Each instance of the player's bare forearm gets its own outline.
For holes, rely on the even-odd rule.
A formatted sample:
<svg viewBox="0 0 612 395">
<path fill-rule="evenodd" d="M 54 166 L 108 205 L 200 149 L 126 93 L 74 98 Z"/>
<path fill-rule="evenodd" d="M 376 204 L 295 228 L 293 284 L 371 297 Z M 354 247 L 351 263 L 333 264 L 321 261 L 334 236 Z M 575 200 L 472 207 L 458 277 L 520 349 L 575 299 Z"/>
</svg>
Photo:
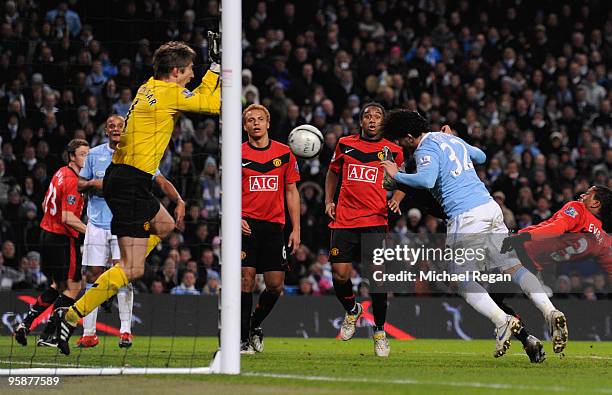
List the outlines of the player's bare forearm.
<svg viewBox="0 0 612 395">
<path fill-rule="evenodd" d="M 334 172 L 329 169 L 326 176 L 325 185 L 325 204 L 332 203 L 335 194 L 339 179 L 338 175 Z"/>
<path fill-rule="evenodd" d="M 79 193 L 89 192 L 93 189 L 100 191 L 102 190 L 103 185 L 103 181 L 102 179 L 98 179 L 86 180 L 85 178 L 79 177 L 78 180 L 77 185 L 77 189 Z"/>
<path fill-rule="evenodd" d="M 73 212 L 69 211 L 62 211 L 62 219 L 63 223 L 69 226 L 74 229 L 78 232 L 80 233 L 85 234 L 86 230 L 86 226 Z"/>
<path fill-rule="evenodd" d="M 299 192 L 295 183 L 291 183 L 286 185 L 285 191 L 287 203 L 290 219 L 292 223 L 292 228 L 300 230 L 300 197 Z"/>
<path fill-rule="evenodd" d="M 300 208 L 300 195 L 295 183 L 286 184 L 285 192 L 289 214 L 292 225 L 292 231 L 289 237 L 288 245 L 291 249 L 291 254 L 294 255 L 301 242 Z"/>
<path fill-rule="evenodd" d="M 161 174 L 158 174 L 155 179 L 157 183 L 162 191 L 176 206 L 174 214 L 176 223 L 176 228 L 182 231 L 184 229 L 185 203 L 179 193 L 171 182 Z"/>
<path fill-rule="evenodd" d="M 335 219 L 335 204 L 333 201 L 339 179 L 338 175 L 334 171 L 328 170 L 326 178 L 325 187 L 325 213 L 333 222 Z"/>
<path fill-rule="evenodd" d="M 401 214 L 400 204 L 404 197 L 405 197 L 405 193 L 399 190 L 395 190 L 390 200 L 388 201 L 387 205 L 391 210 L 397 214 L 401 215 L 402 213 Z"/>
<path fill-rule="evenodd" d="M 166 177 L 160 174 L 155 177 L 155 180 L 162 191 L 173 203 L 177 204 L 180 202 L 184 203 L 179 193 L 174 186 Z"/>
<path fill-rule="evenodd" d="M 399 190 L 395 190 L 393 194 L 391 199 L 394 200 L 396 200 L 398 203 L 402 201 L 406 195 L 405 192 L 403 192 Z"/>
</svg>

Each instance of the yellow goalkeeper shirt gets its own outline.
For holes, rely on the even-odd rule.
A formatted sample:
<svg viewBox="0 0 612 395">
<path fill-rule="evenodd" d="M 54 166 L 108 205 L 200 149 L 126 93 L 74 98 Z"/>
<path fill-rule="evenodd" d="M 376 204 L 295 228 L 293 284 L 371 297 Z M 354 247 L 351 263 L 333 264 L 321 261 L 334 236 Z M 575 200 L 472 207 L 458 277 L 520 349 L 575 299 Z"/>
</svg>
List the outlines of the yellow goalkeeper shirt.
<svg viewBox="0 0 612 395">
<path fill-rule="evenodd" d="M 154 175 L 160 163 L 171 137 L 176 119 L 181 111 L 216 114 L 220 114 L 220 87 L 218 83 L 219 76 L 209 70 L 204 76 L 200 85 L 193 92 L 173 82 L 166 82 L 152 78 L 140 87 L 134 100 L 126 116 L 126 123 L 119 143 L 113 155 L 112 163 L 129 165 Z"/>
</svg>

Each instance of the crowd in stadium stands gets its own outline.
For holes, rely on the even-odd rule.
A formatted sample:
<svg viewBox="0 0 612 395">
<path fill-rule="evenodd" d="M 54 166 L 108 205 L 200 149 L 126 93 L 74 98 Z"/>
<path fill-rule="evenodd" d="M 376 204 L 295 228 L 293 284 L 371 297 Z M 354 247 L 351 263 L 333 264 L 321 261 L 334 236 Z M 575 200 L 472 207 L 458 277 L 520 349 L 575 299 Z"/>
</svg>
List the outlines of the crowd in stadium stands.
<svg viewBox="0 0 612 395">
<path fill-rule="evenodd" d="M 612 186 L 612 128 L 611 107 L 612 13 L 605 13 L 606 0 L 588 2 L 491 0 L 480 2 L 440 0 L 298 1 L 243 1 L 243 104 L 262 103 L 271 110 L 271 137 L 284 143 L 294 126 L 310 122 L 325 133 L 325 145 L 319 158 L 300 162 L 302 246 L 291 259 L 286 281 L 286 294 L 320 295 L 332 292 L 332 277 L 327 253 L 329 234 L 323 208 L 323 182 L 338 137 L 359 132 L 358 115 L 361 105 L 374 99 L 388 109 L 400 106 L 419 111 L 431 120 L 433 131 L 447 123 L 467 142 L 480 147 L 487 153 L 487 163 L 476 170 L 502 208 L 508 228 L 516 230 L 549 218 L 553 212 L 595 183 Z M 206 30 L 218 28 L 219 8 L 216 0 L 110 0 L 101 2 L 10 0 L 0 2 L 0 134 L 1 142 L 0 165 L 0 288 L 36 288 L 46 280 L 39 270 L 38 238 L 41 202 L 52 174 L 64 163 L 62 153 L 67 142 L 74 137 L 85 138 L 94 146 L 104 142 L 103 123 L 109 114 L 126 114 L 137 87 L 151 75 L 151 55 L 160 43 L 170 40 L 185 40 L 196 50 L 196 82 L 207 67 Z M 220 283 L 218 230 L 220 206 L 218 119 L 186 114 L 178 119 L 172 140 L 160 167 L 188 203 L 185 232 L 175 232 L 149 257 L 146 274 L 136 287 L 142 292 L 182 294 L 217 294 Z M 558 294 L 588 299 L 606 297 L 611 285 L 593 261 L 559 266 L 556 284 L 549 284 Z M 403 204 L 404 217 L 391 216 L 390 228 L 398 239 L 409 233 L 443 232 L 442 222 L 407 202 Z M 367 286 L 355 269 L 352 283 L 366 296 Z M 425 295 L 433 292 L 429 284 L 418 284 L 414 291 Z"/>
</svg>

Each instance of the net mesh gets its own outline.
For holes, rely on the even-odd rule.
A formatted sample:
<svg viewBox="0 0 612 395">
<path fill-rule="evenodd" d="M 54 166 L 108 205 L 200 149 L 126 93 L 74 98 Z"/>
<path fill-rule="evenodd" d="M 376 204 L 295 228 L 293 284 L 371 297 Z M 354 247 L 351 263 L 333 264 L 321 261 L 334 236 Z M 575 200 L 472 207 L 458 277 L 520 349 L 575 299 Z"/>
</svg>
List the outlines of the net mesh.
<svg viewBox="0 0 612 395">
<path fill-rule="evenodd" d="M 91 374 L 117 372 L 107 368 L 131 369 L 178 368 L 188 370 L 208 366 L 218 345 L 217 297 L 220 285 L 220 181 L 219 118 L 214 116 L 184 113 L 177 117 L 171 140 L 158 169 L 174 186 L 186 203 L 185 229 L 175 230 L 147 256 L 144 277 L 133 282 L 134 296 L 130 327 L 134 337 L 132 347 L 119 348 L 121 331 L 117 298 L 111 299 L 109 312 L 99 308 L 95 332 L 100 342 L 94 348 L 76 348 L 75 344 L 82 334 L 82 326 L 78 327 L 71 340 L 72 354 L 67 358 L 52 347 L 37 347 L 36 343 L 48 321 L 52 308 L 47 308 L 31 326 L 27 346 L 18 345 L 13 335 L 37 297 L 50 283 L 41 271 L 41 211 L 51 177 L 67 160 L 66 143 L 74 138 L 85 138 L 92 147 L 106 143 L 105 122 L 110 114 L 127 115 L 137 90 L 153 74 L 152 54 L 162 43 L 173 40 L 185 41 L 196 52 L 193 80 L 186 87 L 195 88 L 208 68 L 207 30 L 218 31 L 220 19 L 218 2 L 175 2 L 69 2 L 66 10 L 59 1 L 18 2 L 15 14 L 2 2 L 11 32 L 0 46 L 2 102 L 9 110 L 6 115 L 7 130 L 2 129 L 2 161 L 5 169 L 0 181 L 0 203 L 3 207 L 2 232 L 4 262 L 0 276 L 0 311 L 2 315 L 0 346 L 0 369 L 44 368 L 49 369 L 81 368 Z M 153 192 L 173 217 L 177 207 L 155 182 Z M 179 289 L 187 272 L 194 273 L 197 295 L 187 295 Z M 108 240 L 89 240 L 106 248 Z"/>
</svg>

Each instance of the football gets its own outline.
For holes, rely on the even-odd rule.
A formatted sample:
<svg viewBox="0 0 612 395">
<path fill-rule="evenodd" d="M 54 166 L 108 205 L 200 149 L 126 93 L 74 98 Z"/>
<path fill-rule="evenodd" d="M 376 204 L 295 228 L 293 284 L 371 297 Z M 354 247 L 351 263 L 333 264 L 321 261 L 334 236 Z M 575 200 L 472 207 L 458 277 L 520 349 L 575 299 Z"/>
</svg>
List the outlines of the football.
<svg viewBox="0 0 612 395">
<path fill-rule="evenodd" d="M 298 126 L 291 131 L 288 138 L 288 145 L 295 156 L 304 159 L 309 159 L 315 157 L 320 153 L 324 140 L 323 135 L 319 129 L 309 124 L 303 124 L 305 125 Z"/>
</svg>

